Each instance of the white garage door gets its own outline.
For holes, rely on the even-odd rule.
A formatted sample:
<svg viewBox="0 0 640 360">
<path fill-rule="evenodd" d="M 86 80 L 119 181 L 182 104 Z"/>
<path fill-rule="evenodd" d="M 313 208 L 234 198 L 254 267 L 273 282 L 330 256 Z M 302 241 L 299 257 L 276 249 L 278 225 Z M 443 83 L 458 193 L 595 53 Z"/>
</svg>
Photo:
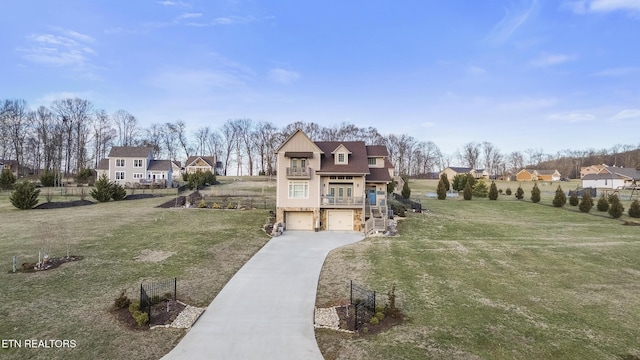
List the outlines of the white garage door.
<svg viewBox="0 0 640 360">
<path fill-rule="evenodd" d="M 286 212 L 286 230 L 313 230 L 313 212 Z"/>
<path fill-rule="evenodd" d="M 353 210 L 327 210 L 327 229 L 330 230 L 353 231 Z"/>
</svg>

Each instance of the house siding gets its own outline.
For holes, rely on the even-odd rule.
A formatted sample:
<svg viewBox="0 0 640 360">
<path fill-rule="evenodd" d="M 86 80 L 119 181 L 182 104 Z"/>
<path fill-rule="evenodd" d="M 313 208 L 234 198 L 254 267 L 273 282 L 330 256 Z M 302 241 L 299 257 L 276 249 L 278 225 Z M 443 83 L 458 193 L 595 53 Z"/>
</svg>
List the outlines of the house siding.
<svg viewBox="0 0 640 360">
<path fill-rule="evenodd" d="M 353 225 L 351 230 L 364 232 L 365 210 L 366 190 L 375 187 L 377 204 L 386 204 L 386 183 L 392 179 L 385 175 L 394 173 L 387 156 L 381 156 L 388 151 L 381 146 L 373 147 L 371 155 L 363 142 L 313 142 L 301 131 L 297 131 L 277 149 L 277 173 L 276 188 L 277 192 L 276 209 L 276 222 L 285 223 L 289 212 L 312 212 L 314 224 L 319 230 L 327 230 L 327 212 L 332 211 L 353 214 Z M 291 157 L 302 157 L 307 154 L 312 154 L 307 157 L 306 165 L 308 175 L 292 175 L 286 171 L 291 165 Z M 308 181 L 308 196 L 303 199 L 289 198 L 289 184 L 293 181 Z M 344 153 L 347 164 L 336 165 L 334 160 L 338 153 Z M 375 164 L 369 164 L 369 158 L 376 159 Z M 335 187 L 333 197 L 329 197 L 332 187 Z M 339 192 L 345 198 L 339 199 Z"/>
<path fill-rule="evenodd" d="M 139 182 L 141 179 L 135 179 L 133 173 L 142 173 L 144 179 L 147 179 L 149 161 L 152 159 L 152 154 L 150 153 L 146 158 L 142 157 L 126 157 L 120 156 L 109 158 L 109 178 L 113 181 L 120 185 L 124 185 L 128 182 L 130 183 L 135 182 Z M 116 179 L 116 172 L 121 172 L 124 171 L 125 173 L 124 179 Z M 122 158 L 125 162 L 124 167 L 116 166 L 116 160 L 121 160 Z M 142 160 L 142 167 L 134 167 L 134 160 Z"/>
</svg>

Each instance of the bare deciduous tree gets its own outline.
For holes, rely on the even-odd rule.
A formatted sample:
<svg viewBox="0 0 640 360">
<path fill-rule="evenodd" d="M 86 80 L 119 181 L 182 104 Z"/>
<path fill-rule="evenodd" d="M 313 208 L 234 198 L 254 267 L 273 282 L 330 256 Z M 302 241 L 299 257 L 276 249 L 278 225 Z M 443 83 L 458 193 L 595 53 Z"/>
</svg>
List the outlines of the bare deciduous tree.
<svg viewBox="0 0 640 360">
<path fill-rule="evenodd" d="M 93 135 L 94 165 L 97 167 L 100 160 L 106 158 L 109 150 L 117 136 L 116 130 L 112 126 L 111 120 L 107 112 L 103 109 L 100 109 L 95 112 L 95 120 L 93 123 Z"/>
<path fill-rule="evenodd" d="M 223 174 L 226 176 L 228 173 L 228 169 L 230 162 L 231 157 L 233 150 L 236 146 L 237 140 L 234 123 L 230 120 L 227 120 L 223 125 L 220 132 L 221 136 L 223 151 Z"/>
<path fill-rule="evenodd" d="M 260 164 L 262 172 L 267 175 L 273 175 L 275 164 L 275 148 L 280 145 L 277 139 L 278 131 L 276 127 L 272 123 L 266 122 L 259 122 L 255 128 L 254 134 L 255 146 L 258 152 L 260 159 Z"/>
<path fill-rule="evenodd" d="M 460 154 L 460 159 L 462 163 L 469 167 L 473 169 L 477 169 L 478 162 L 480 155 L 480 144 L 474 142 L 470 142 L 463 145 L 462 150 Z"/>
<path fill-rule="evenodd" d="M 190 145 L 186 135 L 186 125 L 183 120 L 178 120 L 174 123 L 166 123 L 167 129 L 171 132 L 173 137 L 178 143 L 182 149 L 187 159 L 189 157 L 193 150 Z"/>
<path fill-rule="evenodd" d="M 163 132 L 164 130 L 163 125 L 155 123 L 143 130 L 145 135 L 141 142 L 142 146 L 147 146 L 152 148 L 153 155 L 155 158 L 159 158 L 162 152 L 163 136 Z"/>
<path fill-rule="evenodd" d="M 195 151 L 196 155 L 205 156 L 210 154 L 206 154 L 206 145 L 210 135 L 211 131 L 209 127 L 205 126 L 197 129 L 194 135 L 196 142 L 196 146 Z"/>
<path fill-rule="evenodd" d="M 18 172 L 22 175 L 22 168 L 24 165 L 24 144 L 27 131 L 29 127 L 29 122 L 28 111 L 26 105 L 26 101 L 22 99 L 14 99 L 12 100 L 5 100 L 5 104 L 3 106 L 3 117 L 5 120 L 5 128 L 9 134 L 13 148 L 12 150 L 18 164 Z"/>
<path fill-rule="evenodd" d="M 118 146 L 134 146 L 139 131 L 138 126 L 138 122 L 136 117 L 125 110 L 121 109 L 112 114 L 112 122 L 114 123 L 117 130 L 118 140 Z"/>
<path fill-rule="evenodd" d="M 70 174 L 72 170 L 78 170 L 86 167 L 87 159 L 87 152 L 86 150 L 90 125 L 92 118 L 93 105 L 87 100 L 76 98 L 69 98 L 54 101 L 52 105 L 52 110 L 62 122 L 65 133 L 65 172 Z"/>
</svg>

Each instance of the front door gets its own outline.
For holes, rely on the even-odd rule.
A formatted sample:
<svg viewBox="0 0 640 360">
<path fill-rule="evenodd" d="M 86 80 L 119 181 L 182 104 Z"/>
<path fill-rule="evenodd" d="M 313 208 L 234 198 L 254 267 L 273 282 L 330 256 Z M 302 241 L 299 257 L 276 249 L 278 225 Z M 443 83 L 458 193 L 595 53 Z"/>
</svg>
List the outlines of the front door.
<svg viewBox="0 0 640 360">
<path fill-rule="evenodd" d="M 376 190 L 375 188 L 371 188 L 367 190 L 369 202 L 370 205 L 375 205 L 377 204 L 376 197 Z"/>
</svg>

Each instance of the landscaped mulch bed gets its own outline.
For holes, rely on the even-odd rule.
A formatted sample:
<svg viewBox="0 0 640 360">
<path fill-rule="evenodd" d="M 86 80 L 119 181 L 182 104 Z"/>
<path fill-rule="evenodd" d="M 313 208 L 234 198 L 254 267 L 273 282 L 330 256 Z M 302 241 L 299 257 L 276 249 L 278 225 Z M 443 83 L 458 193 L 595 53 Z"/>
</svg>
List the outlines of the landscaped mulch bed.
<svg viewBox="0 0 640 360">
<path fill-rule="evenodd" d="M 84 256 L 71 255 L 67 256 L 53 258 L 49 258 L 46 263 L 41 264 L 40 268 L 36 268 L 38 263 L 23 263 L 21 268 L 18 268 L 16 272 L 30 273 L 49 270 L 58 268 L 61 265 L 65 263 L 82 260 Z"/>
<path fill-rule="evenodd" d="M 92 205 L 96 203 L 88 200 L 73 200 L 75 201 L 53 202 L 47 202 L 37 205 L 32 209 L 55 209 Z M 132 194 L 126 196 L 123 200 L 135 200 L 151 198 L 157 196 L 153 194 Z"/>
<path fill-rule="evenodd" d="M 132 200 L 145 199 L 155 197 L 155 195 L 153 194 L 130 194 L 125 197 L 124 200 Z"/>
<path fill-rule="evenodd" d="M 402 323 L 403 320 L 402 316 L 398 316 L 394 317 L 390 316 L 385 316 L 378 324 L 374 325 L 367 323 L 362 324 L 356 331 L 355 326 L 355 322 L 354 315 L 355 313 L 353 305 L 336 306 L 336 311 L 340 320 L 339 325 L 341 330 L 353 331 L 359 334 L 376 334 L 387 330 L 392 327 Z"/>
<path fill-rule="evenodd" d="M 122 309 L 112 308 L 110 312 L 118 321 L 126 327 L 133 330 L 149 330 L 152 326 L 163 325 L 170 325 L 185 308 L 185 305 L 178 301 L 170 301 L 170 305 L 169 312 L 167 312 L 167 305 L 164 301 L 151 306 L 151 320 L 147 325 L 139 326 L 127 308 Z"/>
<path fill-rule="evenodd" d="M 75 201 L 57 202 L 47 202 L 37 205 L 32 209 L 53 209 L 66 208 L 80 206 L 93 205 L 94 202 L 87 200 L 73 200 Z"/>
</svg>

